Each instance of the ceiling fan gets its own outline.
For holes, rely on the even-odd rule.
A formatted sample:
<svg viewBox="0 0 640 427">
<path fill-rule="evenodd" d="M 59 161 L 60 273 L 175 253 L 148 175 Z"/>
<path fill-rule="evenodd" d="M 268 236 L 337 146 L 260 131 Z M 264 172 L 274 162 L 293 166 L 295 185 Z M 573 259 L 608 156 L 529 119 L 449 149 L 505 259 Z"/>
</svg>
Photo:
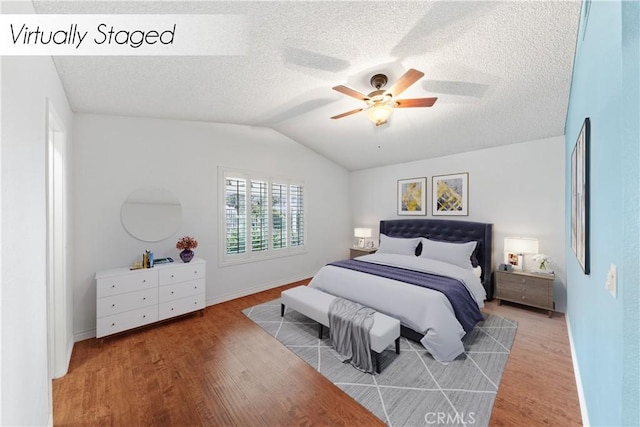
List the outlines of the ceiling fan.
<svg viewBox="0 0 640 427">
<path fill-rule="evenodd" d="M 395 108 L 432 107 L 438 97 L 429 98 L 397 99 L 397 96 L 404 91 L 422 77 L 424 73 L 415 69 L 409 69 L 406 73 L 399 78 L 389 89 L 385 90 L 381 89 L 389 82 L 387 76 L 383 74 L 377 74 L 371 77 L 370 83 L 376 89 L 367 95 L 365 95 L 348 87 L 341 85 L 333 87 L 333 89 L 344 94 L 360 100 L 366 103 L 364 107 L 356 109 L 331 117 L 331 119 L 338 119 L 363 111 L 367 111 L 368 118 L 377 126 L 385 124 L 388 120 Z"/>
</svg>

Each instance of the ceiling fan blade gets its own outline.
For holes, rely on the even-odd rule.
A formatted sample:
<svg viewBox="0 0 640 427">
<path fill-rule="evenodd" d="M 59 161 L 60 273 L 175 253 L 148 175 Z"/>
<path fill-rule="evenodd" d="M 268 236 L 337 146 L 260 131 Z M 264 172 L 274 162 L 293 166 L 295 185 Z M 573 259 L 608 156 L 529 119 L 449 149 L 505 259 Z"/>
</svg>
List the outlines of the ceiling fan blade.
<svg viewBox="0 0 640 427">
<path fill-rule="evenodd" d="M 346 95 L 350 96 L 359 100 L 366 101 L 370 99 L 365 95 L 355 90 L 345 86 L 341 85 L 333 87 L 333 89 Z"/>
<path fill-rule="evenodd" d="M 363 108 L 359 108 L 331 117 L 331 119 L 339 119 L 359 112 L 363 110 Z"/>
<path fill-rule="evenodd" d="M 397 100 L 395 107 L 398 108 L 425 107 L 431 107 L 435 103 L 438 98 L 436 96 L 432 98 L 423 98 L 405 99 Z"/>
<path fill-rule="evenodd" d="M 415 69 L 409 69 L 406 73 L 397 80 L 392 87 L 388 89 L 385 93 L 387 94 L 389 93 L 396 97 L 419 79 L 424 76 L 424 73 Z"/>
</svg>

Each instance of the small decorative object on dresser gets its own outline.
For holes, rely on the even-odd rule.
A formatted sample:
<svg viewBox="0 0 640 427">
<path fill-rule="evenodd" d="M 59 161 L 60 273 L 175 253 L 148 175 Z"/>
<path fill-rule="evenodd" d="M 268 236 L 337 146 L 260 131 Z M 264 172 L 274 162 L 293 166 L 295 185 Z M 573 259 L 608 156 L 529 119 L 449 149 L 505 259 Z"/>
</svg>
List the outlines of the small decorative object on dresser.
<svg viewBox="0 0 640 427">
<path fill-rule="evenodd" d="M 173 263 L 157 265 L 152 269 L 131 270 L 127 267 L 98 272 L 95 274 L 97 290 L 96 313 L 96 337 L 100 338 L 105 336 L 145 325 L 205 308 L 205 278 L 206 262 L 196 257 L 191 264 Z"/>
<path fill-rule="evenodd" d="M 198 242 L 193 237 L 187 236 L 182 236 L 178 241 L 175 248 L 183 250 L 179 255 L 183 262 L 187 263 L 190 262 L 194 255 L 194 252 L 191 250 L 198 246 Z"/>
<path fill-rule="evenodd" d="M 553 274 L 539 274 L 531 272 L 517 271 L 501 271 L 499 270 L 495 272 L 495 297 L 500 305 L 503 300 L 548 310 L 548 316 L 552 317 L 553 311 L 555 307 L 553 299 L 553 284 L 555 277 Z"/>
</svg>

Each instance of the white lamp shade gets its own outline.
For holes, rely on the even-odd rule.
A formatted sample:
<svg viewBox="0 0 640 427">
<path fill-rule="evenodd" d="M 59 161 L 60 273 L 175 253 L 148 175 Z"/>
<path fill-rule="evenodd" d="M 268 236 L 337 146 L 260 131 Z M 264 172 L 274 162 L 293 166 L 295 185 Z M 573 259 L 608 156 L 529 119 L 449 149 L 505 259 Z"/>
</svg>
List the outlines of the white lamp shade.
<svg viewBox="0 0 640 427">
<path fill-rule="evenodd" d="M 372 229 L 370 228 L 355 228 L 354 231 L 354 236 L 360 238 L 367 238 L 371 237 L 372 233 Z"/>
<path fill-rule="evenodd" d="M 519 254 L 532 254 L 538 253 L 539 246 L 538 245 L 538 240 L 534 238 L 514 237 L 508 237 L 504 239 L 504 251 L 511 252 Z"/>
</svg>

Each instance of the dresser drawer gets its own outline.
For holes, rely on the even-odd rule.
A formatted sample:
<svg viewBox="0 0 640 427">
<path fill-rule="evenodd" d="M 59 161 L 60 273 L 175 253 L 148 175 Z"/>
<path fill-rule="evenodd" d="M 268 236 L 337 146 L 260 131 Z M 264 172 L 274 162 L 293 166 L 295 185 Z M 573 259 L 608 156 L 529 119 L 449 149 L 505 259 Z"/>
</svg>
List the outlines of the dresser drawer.
<svg viewBox="0 0 640 427">
<path fill-rule="evenodd" d="M 194 264 L 190 264 L 165 268 L 161 269 L 159 272 L 159 282 L 160 286 L 203 278 L 205 277 L 205 263 L 196 263 Z"/>
<path fill-rule="evenodd" d="M 152 305 L 157 305 L 158 301 L 158 292 L 156 287 L 148 289 L 101 298 L 97 299 L 97 317 L 99 318 L 116 314 Z"/>
<path fill-rule="evenodd" d="M 541 296 L 548 296 L 551 292 L 551 288 L 549 283 L 538 284 L 524 283 L 517 283 L 501 281 L 497 286 L 497 291 L 503 291 L 512 293 L 525 295 L 525 294 Z"/>
<path fill-rule="evenodd" d="M 97 319 L 96 337 L 98 338 L 133 328 L 141 326 L 158 321 L 158 305 L 154 305 L 134 310 L 129 311 L 111 316 L 104 317 Z"/>
<path fill-rule="evenodd" d="M 163 320 L 183 314 L 202 309 L 205 307 L 205 298 L 204 294 L 200 294 L 176 300 L 159 304 L 159 320 Z"/>
<path fill-rule="evenodd" d="M 201 279 L 161 286 L 159 290 L 159 301 L 161 303 L 183 298 L 190 296 L 201 294 L 205 292 L 205 279 Z"/>
<path fill-rule="evenodd" d="M 132 292 L 150 288 L 157 287 L 158 283 L 158 273 L 152 269 L 143 269 L 138 271 L 133 271 L 126 275 L 122 275 L 103 277 L 97 279 L 97 288 L 96 290 L 98 298 L 115 295 L 128 292 Z"/>
<path fill-rule="evenodd" d="M 510 273 L 498 272 L 501 284 L 502 283 L 518 284 L 528 286 L 540 286 L 547 287 L 553 282 L 547 278 L 541 277 L 536 277 L 529 275 Z"/>
<path fill-rule="evenodd" d="M 543 308 L 553 309 L 553 300 L 551 295 L 532 292 L 509 289 L 505 289 L 499 288 L 496 293 L 495 298 Z"/>
</svg>

